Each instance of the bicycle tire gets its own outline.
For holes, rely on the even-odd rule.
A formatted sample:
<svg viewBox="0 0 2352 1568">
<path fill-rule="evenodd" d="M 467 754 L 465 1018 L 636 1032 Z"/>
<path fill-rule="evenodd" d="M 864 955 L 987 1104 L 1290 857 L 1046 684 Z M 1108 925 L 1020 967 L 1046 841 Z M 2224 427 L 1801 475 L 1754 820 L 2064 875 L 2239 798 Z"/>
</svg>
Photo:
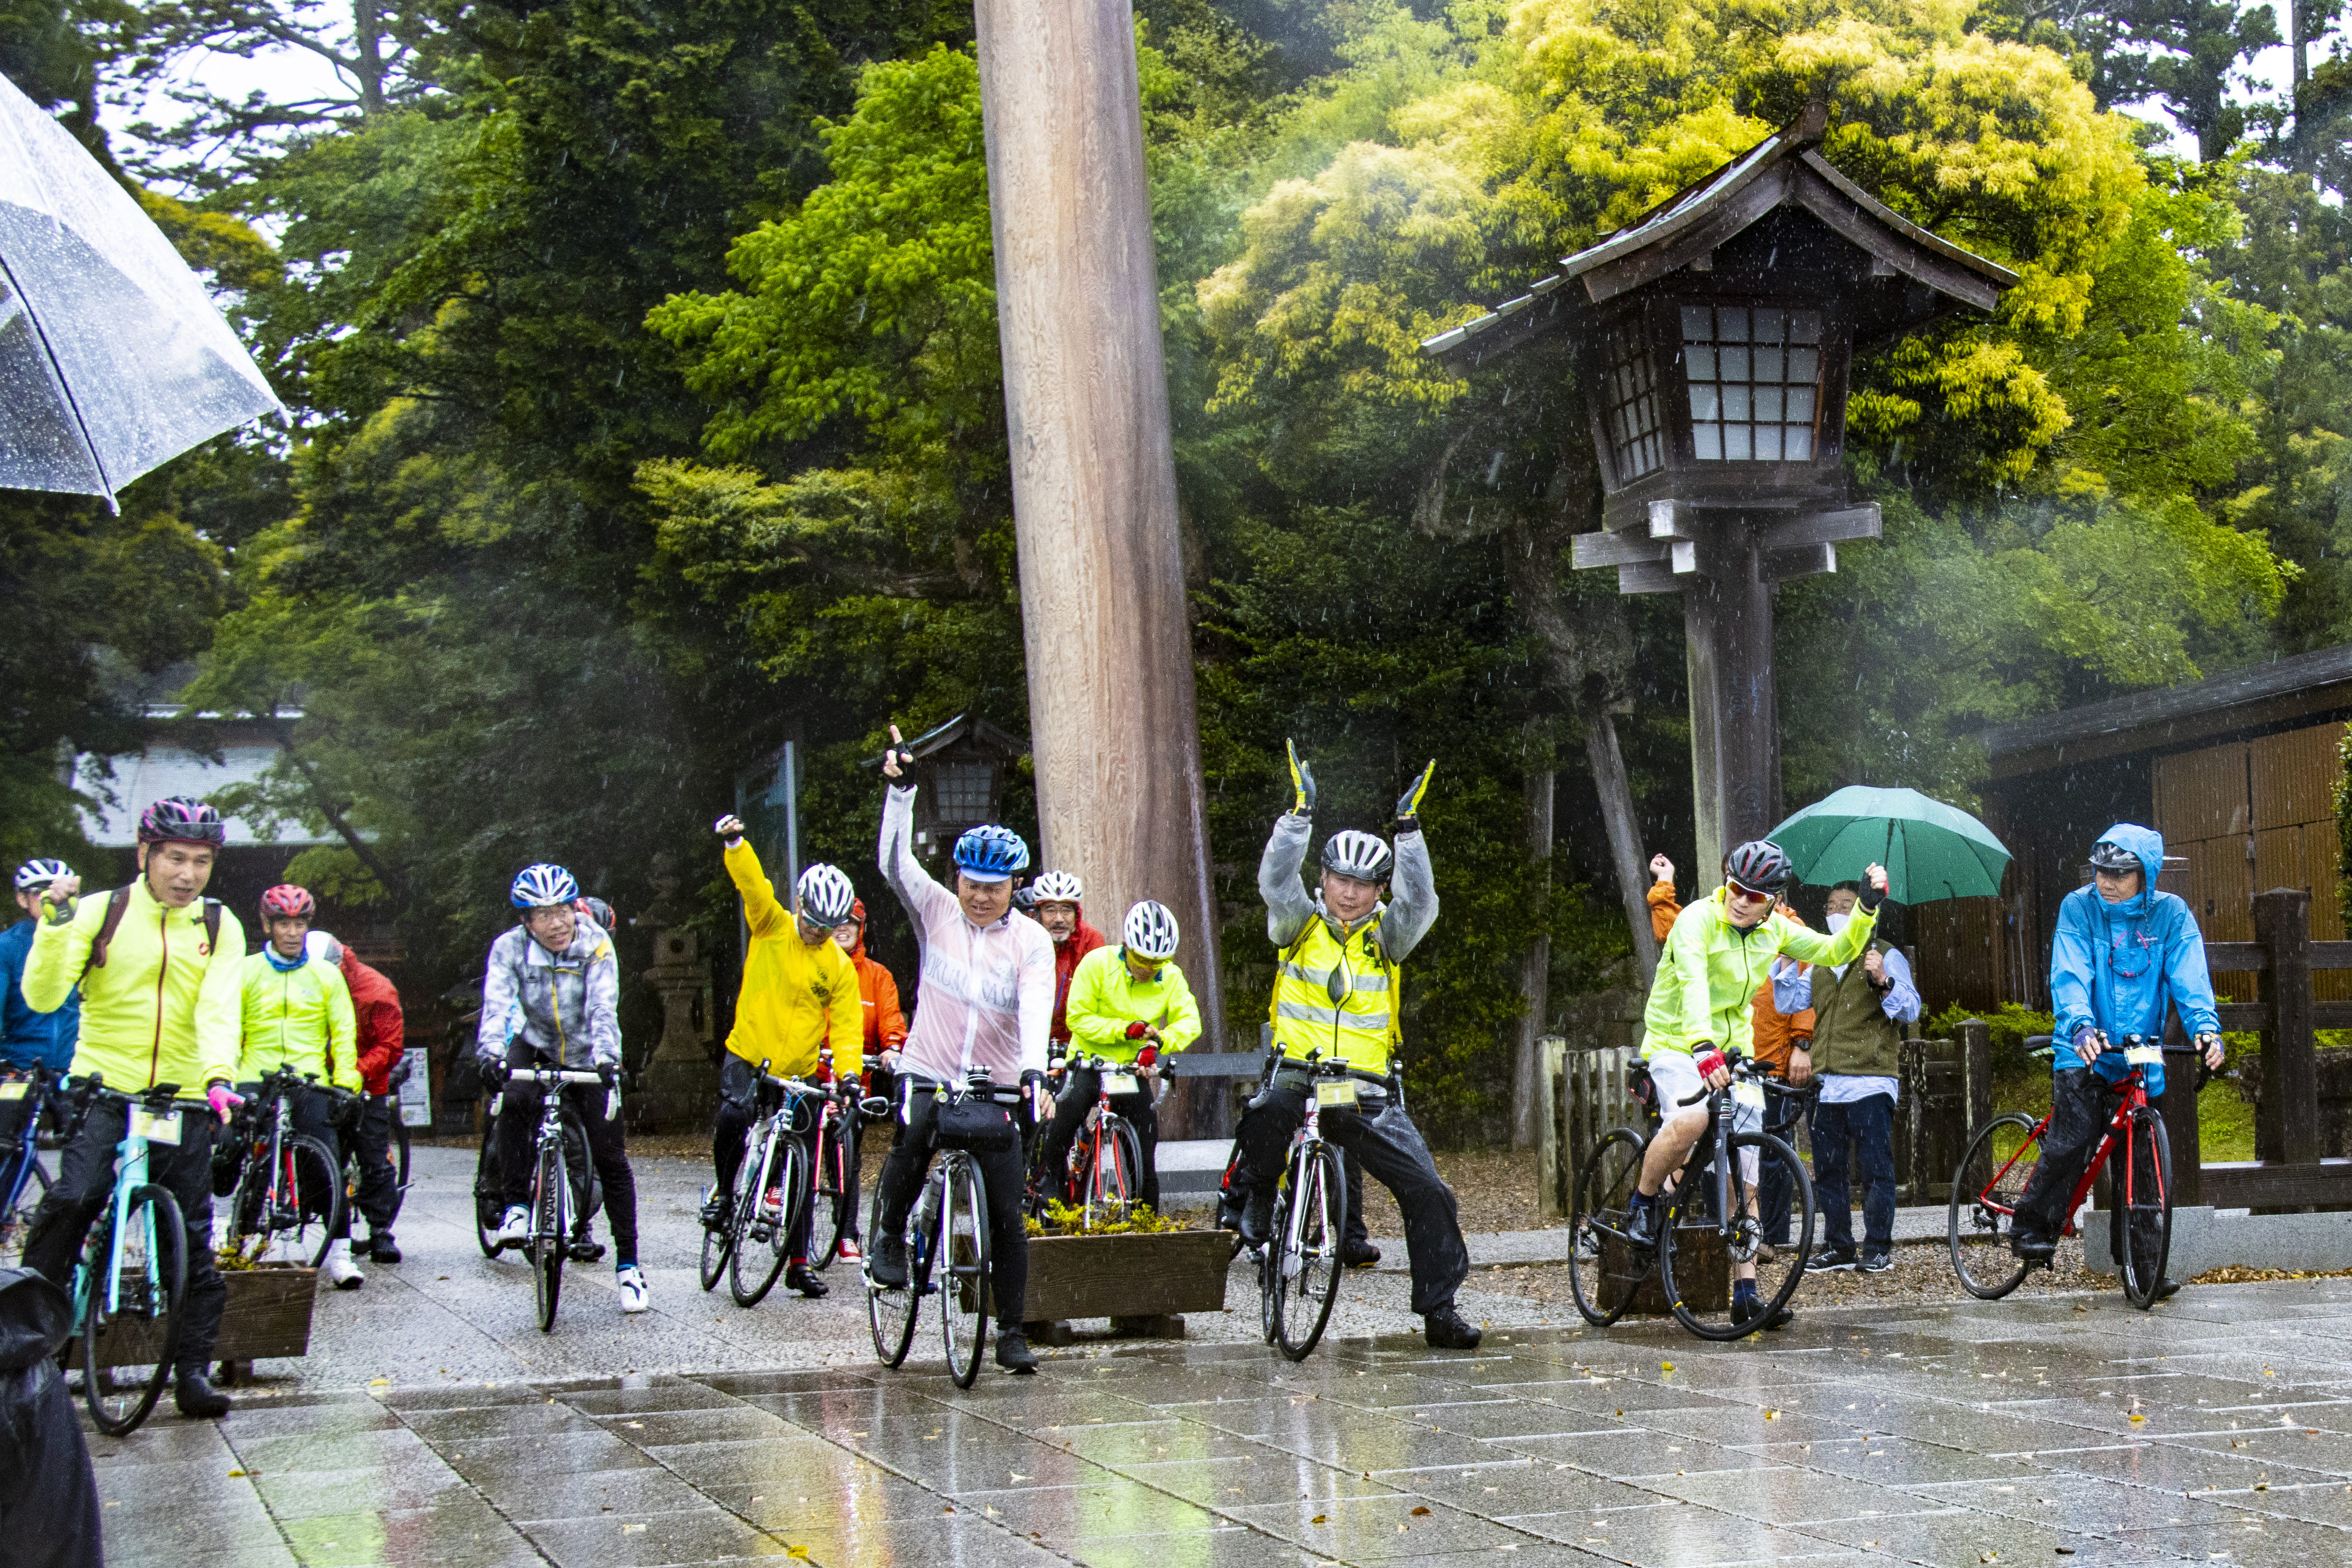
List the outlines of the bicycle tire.
<svg viewBox="0 0 2352 1568">
<path fill-rule="evenodd" d="M 559 1138 L 541 1149 L 534 1173 L 530 1256 L 532 1266 L 538 1323 L 541 1333 L 551 1332 L 560 1303 L 563 1266 L 570 1250 L 568 1214 L 569 1179 Z"/>
<path fill-rule="evenodd" d="M 854 1206 L 850 1166 L 854 1157 L 854 1112 L 845 1115 L 836 1105 L 830 1105 L 820 1122 L 815 1157 L 811 1166 L 814 1208 L 816 1198 L 824 1198 L 828 1228 L 820 1249 L 814 1218 L 812 1219 L 810 1268 L 822 1271 L 835 1260 Z"/>
<path fill-rule="evenodd" d="M 1142 1201 L 1143 1181 L 1143 1155 L 1139 1131 L 1124 1117 L 1119 1117 L 1116 1124 L 1118 1155 L 1127 1206 L 1129 1209 Z"/>
<path fill-rule="evenodd" d="M 391 1106 L 392 1141 L 397 1151 L 394 1159 L 395 1180 L 392 1213 L 386 1228 L 396 1221 L 412 1177 L 411 1134 L 395 1098 Z"/>
<path fill-rule="evenodd" d="M 1286 1225 L 1268 1245 L 1277 1252 L 1276 1325 L 1277 1348 L 1293 1363 L 1303 1361 L 1320 1341 L 1335 1304 L 1344 1265 L 1341 1258 L 1347 1225 L 1347 1190 L 1340 1154 L 1330 1145 L 1303 1148 L 1292 1169 L 1292 1201 Z"/>
<path fill-rule="evenodd" d="M 2029 1265 L 2011 1251 L 2016 1207 L 2038 1163 L 2040 1142 L 2035 1134 L 2037 1120 L 2022 1113 L 2010 1112 L 1992 1118 L 1971 1141 L 1956 1171 L 1948 1208 L 1948 1247 L 1958 1281 L 1976 1299 L 1998 1300 L 2011 1292 L 2024 1278 Z M 2023 1134 L 2017 1151 L 2006 1161 L 1999 1161 L 1995 1149 L 1996 1136 L 2002 1129 L 2016 1129 Z"/>
<path fill-rule="evenodd" d="M 0 1267 L 20 1267 L 24 1242 L 33 1216 L 47 1195 L 51 1180 L 35 1154 L 31 1158 L 23 1180 L 17 1188 L 16 1198 L 0 1217 Z"/>
<path fill-rule="evenodd" d="M 332 1149 L 321 1140 L 309 1134 L 294 1134 L 283 1139 L 283 1168 L 290 1172 L 293 1190 L 289 1203 L 281 1197 L 280 1211 L 290 1209 L 297 1221 L 282 1229 L 290 1232 L 290 1249 L 312 1269 L 320 1268 L 346 1214 L 341 1169 Z M 277 1216 L 271 1216 L 273 1240 L 282 1231 Z"/>
<path fill-rule="evenodd" d="M 2110 1180 L 2117 1206 L 2110 1214 L 2110 1227 L 2122 1226 L 2119 1270 L 2126 1301 L 2142 1311 L 2149 1310 L 2162 1295 L 2168 1256 L 2172 1176 L 2168 1132 L 2159 1115 L 2149 1107 L 2131 1111 L 2119 1173 Z M 2142 1131 L 2147 1133 L 2154 1170 L 2145 1174 L 2138 1168 L 2137 1153 Z"/>
<path fill-rule="evenodd" d="M 1594 1145 L 1580 1171 L 1571 1205 L 1569 1249 L 1569 1272 L 1572 1296 L 1580 1314 L 1594 1327 L 1611 1327 L 1631 1306 L 1635 1289 L 1655 1265 L 1655 1249 L 1614 1307 L 1600 1306 L 1605 1242 L 1613 1236 L 1622 1239 L 1629 1197 L 1635 1187 L 1646 1147 L 1644 1140 L 1631 1128 L 1612 1129 Z"/>
<path fill-rule="evenodd" d="M 730 1292 L 739 1308 L 752 1308 L 769 1293 L 788 1262 L 790 1242 L 803 1199 L 803 1150 L 793 1137 L 780 1135 L 772 1137 L 760 1177 L 748 1190 L 742 1218 L 746 1229 L 739 1236 L 729 1272 Z M 768 1187 L 781 1188 L 782 1199 L 761 1258 L 748 1225 Z"/>
<path fill-rule="evenodd" d="M 943 1181 L 937 1246 L 943 1349 L 949 1372 L 958 1387 L 970 1388 L 975 1381 L 985 1347 L 989 1320 L 990 1241 L 983 1181 L 974 1161 L 957 1153 L 941 1159 Z"/>
<path fill-rule="evenodd" d="M 870 1253 L 861 1272 L 877 1358 L 888 1369 L 901 1366 L 911 1346 L 919 1315 L 922 1285 L 927 1284 L 927 1273 L 919 1270 L 916 1248 L 901 1226 L 901 1240 L 906 1240 L 909 1279 L 906 1286 L 883 1286 L 872 1279 Z M 868 1240 L 884 1234 L 882 1200 L 878 1186 L 870 1202 Z"/>
<path fill-rule="evenodd" d="M 132 1189 L 125 1217 L 130 1223 L 119 1252 L 110 1211 L 92 1231 L 85 1255 L 89 1290 L 79 1330 L 85 1403 L 97 1427 L 112 1437 L 131 1434 L 148 1418 L 172 1375 L 184 1320 L 186 1267 L 184 1222 L 176 1200 L 166 1188 L 151 1183 Z M 128 1332 L 135 1322 L 147 1345 L 137 1362 L 117 1368 L 101 1364 L 109 1334 Z M 106 1292 L 95 1270 L 98 1266 L 137 1276 L 121 1289 L 122 1307 L 110 1316 L 104 1307 Z M 158 1357 L 149 1370 L 143 1356 L 151 1352 Z M 133 1367 L 146 1369 L 128 1377 Z"/>
<path fill-rule="evenodd" d="M 502 1249 L 497 1239 L 502 1222 L 504 1207 L 491 1157 L 492 1142 L 497 1129 L 497 1117 L 488 1115 L 486 1119 L 478 1155 L 474 1186 L 474 1201 L 478 1245 L 486 1258 L 496 1260 Z"/>
<path fill-rule="evenodd" d="M 1126 1143 L 1122 1132 L 1132 1137 L 1132 1130 L 1117 1113 L 1103 1112 L 1088 1143 L 1087 1157 L 1080 1176 L 1089 1227 L 1097 1206 L 1107 1219 L 1117 1220 L 1133 1202 L 1132 1168 L 1126 1161 Z"/>
<path fill-rule="evenodd" d="M 1729 1166 L 1727 1187 L 1737 1218 L 1724 1240 L 1732 1260 L 1753 1260 L 1759 1268 L 1758 1311 L 1749 1320 L 1736 1321 L 1730 1282 L 1727 1279 L 1727 1301 L 1720 1317 L 1707 1315 L 1714 1309 L 1698 1299 L 1697 1283 L 1696 1248 L 1701 1234 L 1717 1235 L 1714 1221 L 1700 1215 L 1688 1224 L 1683 1222 L 1691 1204 L 1706 1202 L 1716 1185 L 1711 1176 L 1683 1182 L 1660 1212 L 1659 1264 L 1663 1284 L 1675 1317 L 1690 1333 L 1706 1341 L 1728 1342 L 1744 1338 L 1771 1321 L 1794 1293 L 1802 1278 L 1813 1234 L 1815 1216 L 1811 1182 L 1793 1150 L 1779 1138 L 1764 1134 L 1734 1133 L 1726 1141 Z M 1755 1185 L 1759 1208 L 1769 1168 L 1778 1163 L 1790 1176 L 1790 1221 L 1797 1239 L 1784 1260 L 1777 1245 L 1766 1262 L 1763 1218 L 1747 1215 L 1749 1186 L 1739 1155 L 1753 1147 L 1759 1158 Z M 1685 1257 L 1684 1278 L 1677 1279 L 1677 1256 Z"/>
</svg>

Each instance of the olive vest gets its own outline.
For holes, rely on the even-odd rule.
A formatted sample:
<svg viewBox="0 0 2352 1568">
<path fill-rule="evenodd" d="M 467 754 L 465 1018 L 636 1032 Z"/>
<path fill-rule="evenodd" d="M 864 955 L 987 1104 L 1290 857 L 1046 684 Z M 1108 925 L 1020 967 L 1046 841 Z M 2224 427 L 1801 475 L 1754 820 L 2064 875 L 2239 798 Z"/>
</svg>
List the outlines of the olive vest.
<svg viewBox="0 0 2352 1568">
<path fill-rule="evenodd" d="M 1400 971 L 1381 949 L 1377 938 L 1381 920 L 1377 913 L 1342 942 L 1318 913 L 1280 956 L 1268 1014 L 1274 1040 L 1282 1057 L 1303 1060 L 1313 1051 L 1327 1061 L 1336 1056 L 1361 1071 L 1383 1075 L 1390 1070 L 1392 1049 L 1399 1037 Z"/>
<path fill-rule="evenodd" d="M 1811 1053 L 1814 1071 L 1821 1074 L 1898 1077 L 1902 1030 L 1883 1010 L 1883 994 L 1872 987 L 1859 955 L 1842 977 L 1827 966 L 1816 966 L 1812 974 L 1816 1021 Z M 1890 946 L 1874 937 L 1868 948 L 1885 955 Z"/>
</svg>

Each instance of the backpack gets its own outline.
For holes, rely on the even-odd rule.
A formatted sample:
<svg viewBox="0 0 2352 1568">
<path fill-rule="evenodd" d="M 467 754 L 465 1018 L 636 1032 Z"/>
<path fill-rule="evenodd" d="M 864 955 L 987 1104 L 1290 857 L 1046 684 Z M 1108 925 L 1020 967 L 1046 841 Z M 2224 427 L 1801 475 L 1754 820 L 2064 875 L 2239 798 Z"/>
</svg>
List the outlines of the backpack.
<svg viewBox="0 0 2352 1568">
<path fill-rule="evenodd" d="M 88 959 L 77 984 L 84 983 L 92 970 L 105 966 L 111 941 L 126 915 L 132 889 L 127 884 L 110 893 L 105 916 L 99 932 L 91 945 Z M 219 943 L 223 905 L 219 900 L 203 899 L 203 915 L 209 952 L 216 954 Z"/>
</svg>

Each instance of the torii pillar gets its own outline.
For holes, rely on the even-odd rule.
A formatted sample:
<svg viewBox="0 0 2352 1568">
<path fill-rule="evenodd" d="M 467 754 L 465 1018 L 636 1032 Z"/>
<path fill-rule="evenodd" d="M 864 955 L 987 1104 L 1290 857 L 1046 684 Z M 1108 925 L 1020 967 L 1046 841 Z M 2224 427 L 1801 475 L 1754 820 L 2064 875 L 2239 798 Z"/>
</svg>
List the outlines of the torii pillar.
<svg viewBox="0 0 2352 1568">
<path fill-rule="evenodd" d="M 1203 1011 L 1203 1050 L 1224 1047 L 1215 909 L 1208 852 L 1192 658 L 1182 564 L 1132 15 L 1129 0 L 978 0 L 975 6 L 1032 727 L 1045 866 L 1082 876 L 1093 921 L 1114 936 L 1130 902 L 1154 897 L 1176 912 L 1183 936 L 1179 958 Z M 1180 1088 L 1163 1113 L 1171 1135 L 1223 1132 L 1223 1096 L 1204 1096 L 1195 1115 Z"/>
</svg>

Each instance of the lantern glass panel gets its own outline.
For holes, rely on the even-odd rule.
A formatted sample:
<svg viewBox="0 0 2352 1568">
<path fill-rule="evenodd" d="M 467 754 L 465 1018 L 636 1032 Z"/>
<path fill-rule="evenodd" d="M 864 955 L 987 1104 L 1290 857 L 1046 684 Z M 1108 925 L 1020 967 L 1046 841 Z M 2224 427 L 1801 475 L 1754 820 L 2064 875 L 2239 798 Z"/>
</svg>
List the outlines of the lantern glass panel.
<svg viewBox="0 0 2352 1568">
<path fill-rule="evenodd" d="M 1686 305 L 1680 308 L 1685 370 L 1693 423 L 1693 451 L 1698 461 L 1811 461 L 1815 450 L 1821 373 L 1822 311 L 1811 309 Z"/>
<path fill-rule="evenodd" d="M 1620 486 L 1664 467 L 1664 445 L 1660 425 L 1660 392 L 1650 347 L 1636 324 L 1629 323 L 1611 331 L 1605 340 L 1604 421 Z"/>
<path fill-rule="evenodd" d="M 944 824 L 978 824 L 990 819 L 994 769 L 986 763 L 942 762 L 934 768 L 934 800 L 939 820 Z"/>
</svg>

